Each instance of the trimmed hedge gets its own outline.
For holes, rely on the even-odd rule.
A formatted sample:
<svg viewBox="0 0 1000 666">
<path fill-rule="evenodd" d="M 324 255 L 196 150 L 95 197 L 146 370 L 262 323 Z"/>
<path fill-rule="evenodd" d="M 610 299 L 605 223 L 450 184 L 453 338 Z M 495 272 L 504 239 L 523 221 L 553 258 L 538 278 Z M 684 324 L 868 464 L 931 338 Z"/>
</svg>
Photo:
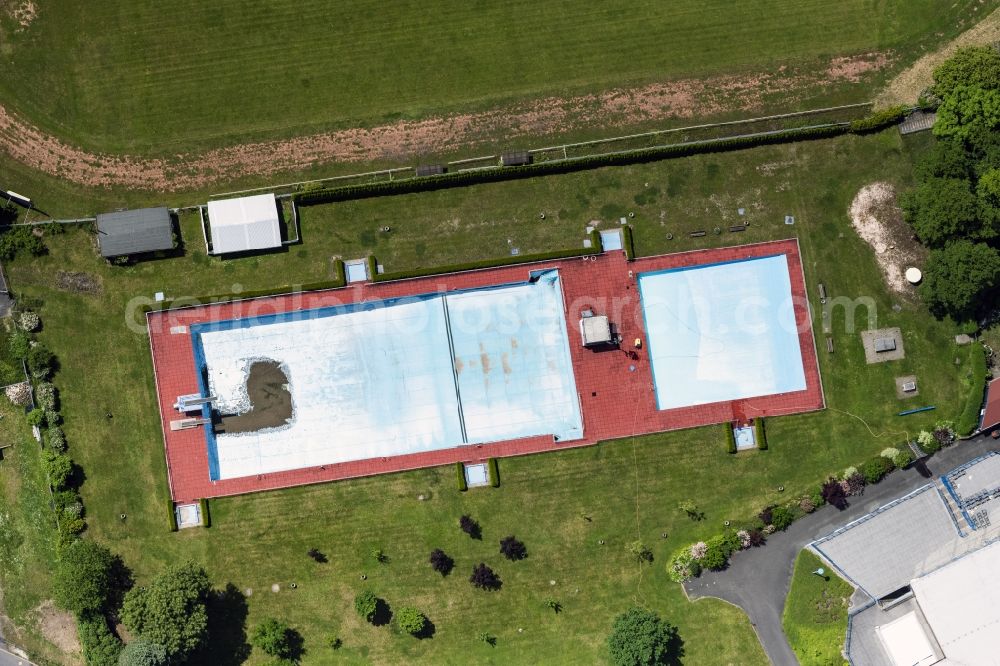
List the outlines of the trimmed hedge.
<svg viewBox="0 0 1000 666">
<path fill-rule="evenodd" d="M 178 528 L 174 503 L 172 499 L 168 498 L 166 502 L 166 506 L 168 510 L 168 524 L 170 532 L 177 532 Z"/>
<path fill-rule="evenodd" d="M 542 162 L 516 167 L 493 167 L 404 180 L 358 184 L 312 190 L 294 195 L 295 204 L 302 206 L 374 197 L 398 195 L 548 175 L 568 173 L 608 166 L 620 166 L 707 153 L 723 152 L 757 146 L 778 144 L 805 140 L 829 138 L 845 134 L 850 130 L 848 122 L 821 126 L 789 129 L 757 134 L 716 139 Z"/>
<path fill-rule="evenodd" d="M 631 225 L 625 225 L 622 227 L 623 247 L 625 254 L 627 260 L 631 261 L 635 258 L 635 254 L 633 232 Z"/>
<path fill-rule="evenodd" d="M 206 528 L 211 527 L 211 523 L 209 509 L 209 502 L 205 497 L 199 500 L 201 520 L 201 527 Z"/>
<path fill-rule="evenodd" d="M 458 490 L 462 492 L 466 492 L 468 488 L 465 475 L 465 468 L 463 462 L 456 462 L 456 469 L 458 476 L 457 482 Z"/>
<path fill-rule="evenodd" d="M 983 402 L 986 385 L 987 365 L 985 349 L 982 345 L 977 344 L 972 352 L 971 388 L 964 408 L 956 424 L 956 432 L 962 437 L 968 436 L 975 432 L 980 426 L 979 418 Z"/>
<path fill-rule="evenodd" d="M 912 108 L 902 105 L 898 105 L 874 112 L 866 117 L 855 120 L 850 123 L 850 132 L 854 134 L 864 134 L 878 131 L 897 124 L 903 120 L 910 112 Z"/>
<path fill-rule="evenodd" d="M 592 247 L 587 248 L 560 250 L 541 253 L 480 260 L 440 267 L 420 268 L 411 270 L 377 274 L 374 268 L 376 262 L 374 257 L 369 257 L 371 274 L 373 282 L 382 282 L 416 278 L 475 270 L 577 257 L 597 255 L 603 252 L 599 231 L 595 229 L 590 235 Z"/>
<path fill-rule="evenodd" d="M 734 431 L 731 423 L 724 423 L 723 425 L 725 429 L 727 444 L 727 452 L 734 455 L 737 451 L 737 445 Z"/>
<path fill-rule="evenodd" d="M 497 459 L 495 458 L 489 458 L 488 463 L 490 485 L 495 488 L 500 486 L 500 482 Z"/>
<path fill-rule="evenodd" d="M 757 449 L 764 451 L 768 449 L 764 419 L 763 417 L 758 417 L 754 421 L 755 437 Z"/>
</svg>

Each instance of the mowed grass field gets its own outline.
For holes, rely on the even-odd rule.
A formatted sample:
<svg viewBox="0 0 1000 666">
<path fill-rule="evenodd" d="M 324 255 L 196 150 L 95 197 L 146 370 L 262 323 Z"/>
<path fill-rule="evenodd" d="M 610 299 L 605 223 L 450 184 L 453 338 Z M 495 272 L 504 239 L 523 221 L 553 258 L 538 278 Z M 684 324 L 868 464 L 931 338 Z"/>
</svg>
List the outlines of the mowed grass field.
<svg viewBox="0 0 1000 666">
<path fill-rule="evenodd" d="M 83 489 L 91 536 L 121 553 L 141 583 L 171 562 L 190 558 L 206 567 L 217 586 L 251 590 L 246 611 L 236 608 L 237 628 L 273 615 L 291 622 L 306 638 L 305 663 L 599 663 L 605 659 L 603 642 L 614 616 L 635 602 L 651 607 L 679 626 L 688 664 L 766 664 L 747 617 L 728 604 L 709 600 L 690 603 L 664 573 L 671 551 L 722 530 L 723 520 L 746 520 L 769 502 L 798 496 L 826 477 L 939 419 L 958 415 L 968 392 L 968 348 L 954 347 L 952 325 L 932 320 L 918 301 L 888 295 L 871 250 L 852 231 L 846 210 L 859 187 L 875 179 L 909 183 L 911 153 L 924 142 L 903 143 L 895 131 L 867 137 L 851 137 L 491 185 L 317 207 L 303 211 L 303 244 L 281 253 L 225 261 L 205 256 L 193 215 L 181 219 L 186 256 L 113 268 L 97 258 L 92 234 L 81 228 L 48 238 L 50 256 L 7 266 L 11 283 L 36 304 L 44 320 L 43 340 L 58 354 L 63 369 L 57 374 L 71 454 L 87 474 Z M 819 352 L 829 410 L 768 421 L 770 451 L 728 456 L 720 426 L 610 442 L 578 450 L 500 461 L 501 487 L 459 493 L 450 467 L 212 501 L 212 528 L 167 533 L 163 505 L 166 487 L 161 435 L 147 338 L 125 325 L 129 300 L 163 290 L 173 297 L 327 278 L 332 258 L 376 254 L 390 270 L 508 255 L 508 238 L 525 252 L 578 245 L 589 222 L 606 227 L 631 210 L 641 254 L 799 236 L 812 306 L 819 312 L 816 283 L 823 280 L 830 295 L 871 296 L 880 325 L 902 327 L 908 356 L 903 362 L 867 367 L 857 333 L 848 331 L 843 312 L 834 316 L 835 355 Z M 353 595 L 367 584 L 394 606 L 415 604 L 435 623 L 435 637 L 423 641 L 362 623 L 352 610 Z M 901 419 L 892 378 L 913 373 L 921 381 L 921 404 L 936 404 L 936 412 Z M 496 568 L 505 584 L 496 594 L 475 590 L 466 581 L 472 566 L 483 560 Z M 752 225 L 746 232 L 689 239 L 686 232 L 729 224 L 743 206 Z M 497 540 L 512 533 L 527 543 L 529 559 L 513 564 L 499 556 Z M 101 289 L 83 295 L 59 287 L 59 270 L 86 273 Z M 434 547 L 442 547 L 457 560 L 455 573 L 442 580 L 425 561 Z M 483 541 L 471 541 L 456 526 L 464 512 L 482 523 Z M 653 548 L 654 563 L 641 566 L 625 550 L 637 538 Z M 689 498 L 706 514 L 704 522 L 691 522 L 676 506 Z M 379 566 L 370 557 L 373 548 L 383 548 L 390 561 Z M 315 546 L 330 560 L 317 565 L 305 553 Z M 476 639 L 482 631 L 498 637 L 494 649 Z M 345 641 L 337 652 L 324 645 L 332 635 Z M 564 606 L 558 615 L 544 605 L 550 597 Z M 784 214 L 796 215 L 795 226 L 783 225 Z"/>
<path fill-rule="evenodd" d="M 944 5 L 937 0 L 708 0 L 689 0 L 594 3 L 518 0 L 498 3 L 445 0 L 386 2 L 366 0 L 332 3 L 321 0 L 177 0 L 110 0 L 96 4 L 38 0 L 36 17 L 23 29 L 7 15 L 2 21 L 0 98 L 42 128 L 92 150 L 169 156 L 178 150 L 199 150 L 244 139 L 298 135 L 323 129 L 363 126 L 442 113 L 492 108 L 509 101 L 601 91 L 618 86 L 728 73 L 769 72 L 785 66 L 825 70 L 833 56 L 881 52 L 905 65 L 927 48 L 960 31 L 997 4 L 996 0 L 960 0 Z M 865 101 L 867 94 L 856 90 L 849 101 Z"/>
</svg>

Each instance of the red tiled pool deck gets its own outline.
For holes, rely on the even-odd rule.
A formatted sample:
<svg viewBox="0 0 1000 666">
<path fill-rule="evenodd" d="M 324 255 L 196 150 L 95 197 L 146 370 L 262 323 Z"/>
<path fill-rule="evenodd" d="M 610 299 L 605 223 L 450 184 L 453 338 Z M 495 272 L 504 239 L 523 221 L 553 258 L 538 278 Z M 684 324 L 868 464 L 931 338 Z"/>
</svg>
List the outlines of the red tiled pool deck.
<svg viewBox="0 0 1000 666">
<path fill-rule="evenodd" d="M 622 252 L 383 283 L 361 283 L 334 290 L 309 292 L 150 313 L 147 318 L 162 422 L 171 495 L 178 502 L 230 495 L 498 457 L 530 454 L 589 445 L 605 440 L 765 416 L 783 415 L 822 409 L 824 403 L 797 240 L 780 241 L 627 260 Z M 466 289 L 526 281 L 530 271 L 558 267 L 562 281 L 573 368 L 582 411 L 584 439 L 556 443 L 550 435 L 342 463 L 215 481 L 210 480 L 206 435 L 201 427 L 172 432 L 169 422 L 184 417 L 172 407 L 179 395 L 200 393 L 189 326 L 201 322 L 239 318 L 396 297 Z M 657 410 L 637 284 L 639 273 L 737 260 L 783 254 L 787 259 L 806 384 L 806 390 L 667 410 Z M 577 324 L 582 310 L 608 315 L 624 341 L 620 350 L 595 352 L 581 346 Z M 632 350 L 634 338 L 643 340 L 643 348 Z"/>
</svg>

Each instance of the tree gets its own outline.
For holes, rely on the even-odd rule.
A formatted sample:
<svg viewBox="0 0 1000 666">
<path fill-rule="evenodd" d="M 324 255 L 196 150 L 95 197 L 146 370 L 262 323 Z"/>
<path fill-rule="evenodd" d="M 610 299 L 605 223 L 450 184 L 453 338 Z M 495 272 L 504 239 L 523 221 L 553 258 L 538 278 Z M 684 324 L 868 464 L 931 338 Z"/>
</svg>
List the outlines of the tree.
<svg viewBox="0 0 1000 666">
<path fill-rule="evenodd" d="M 77 619 L 78 634 L 87 666 L 108 666 L 117 663 L 123 647 L 122 643 L 112 632 L 104 615 L 100 613 L 87 612 L 79 615 Z"/>
<path fill-rule="evenodd" d="M 971 144 L 979 143 L 979 135 L 992 132 L 1000 127 L 1000 90 L 990 90 L 969 86 L 959 86 L 953 93 L 944 98 L 938 109 L 933 131 L 936 136 L 943 138 L 952 138 Z"/>
<path fill-rule="evenodd" d="M 288 625 L 273 618 L 268 618 L 255 627 L 250 637 L 251 644 L 262 651 L 267 655 L 281 659 L 290 659 L 293 655 L 292 630 Z"/>
<path fill-rule="evenodd" d="M 902 197 L 901 202 L 906 220 L 912 227 L 923 244 L 929 247 L 941 247 L 955 239 L 979 234 L 978 203 L 972 192 L 970 183 L 966 180 L 950 178 L 930 178 Z"/>
<path fill-rule="evenodd" d="M 915 165 L 915 175 L 919 181 L 935 178 L 970 179 L 970 169 L 969 156 L 959 142 L 946 141 L 936 141 L 933 146 Z"/>
<path fill-rule="evenodd" d="M 825 482 L 822 485 L 821 491 L 824 501 L 840 510 L 844 510 L 847 506 L 846 493 L 840 481 L 831 477 Z"/>
<path fill-rule="evenodd" d="M 481 539 L 481 528 L 477 521 L 466 515 L 461 516 L 459 521 L 460 529 L 474 539 Z"/>
<path fill-rule="evenodd" d="M 662 620 L 657 613 L 638 607 L 633 607 L 616 617 L 607 641 L 613 664 L 617 666 L 648 666 L 675 663 L 681 655 L 680 640 L 675 627 Z"/>
<path fill-rule="evenodd" d="M 105 547 L 90 540 L 77 540 L 64 549 L 55 570 L 54 587 L 55 602 L 62 608 L 76 614 L 103 610 L 111 590 L 111 582 L 115 559 L 111 552 Z"/>
<path fill-rule="evenodd" d="M 500 552 L 509 560 L 513 561 L 522 560 L 527 557 L 527 551 L 523 542 L 517 540 L 515 536 L 511 535 L 500 540 Z"/>
<path fill-rule="evenodd" d="M 118 662 L 119 666 L 167 666 L 169 659 L 166 650 L 163 646 L 140 639 L 127 643 L 120 654 Z"/>
<path fill-rule="evenodd" d="M 454 566 L 454 560 L 441 549 L 436 549 L 431 552 L 429 560 L 433 570 L 439 573 L 443 576 L 446 576 L 450 573 Z"/>
<path fill-rule="evenodd" d="M 925 266 L 923 283 L 920 288 L 921 294 L 933 312 L 938 315 L 950 315 L 957 320 L 965 320 L 975 316 L 987 297 L 997 286 L 1000 279 L 1000 254 L 994 249 L 982 243 L 961 240 L 950 244 L 943 249 L 932 251 Z"/>
<path fill-rule="evenodd" d="M 372 622 L 375 617 L 378 607 L 378 597 L 370 590 L 363 590 L 356 595 L 354 602 L 355 609 L 358 614 L 368 622 Z"/>
<path fill-rule="evenodd" d="M 403 606 L 396 611 L 394 616 L 398 626 L 401 630 L 412 635 L 417 635 L 422 633 L 425 629 L 427 625 L 427 619 L 425 615 L 418 610 L 410 606 Z"/>
<path fill-rule="evenodd" d="M 500 589 L 502 582 L 498 575 L 489 567 L 485 563 L 481 563 L 474 567 L 472 574 L 469 581 L 476 587 L 484 590 L 495 591 Z"/>
<path fill-rule="evenodd" d="M 934 84 L 933 91 L 939 97 L 944 99 L 952 95 L 959 86 L 970 86 L 986 89 L 1000 89 L 1000 55 L 995 48 L 983 46 L 959 48 L 954 54 L 935 69 L 933 73 Z"/>
<path fill-rule="evenodd" d="M 134 587 L 126 594 L 121 613 L 121 618 L 126 627 L 140 638 L 164 647 L 172 661 L 181 661 L 191 652 L 203 644 L 207 637 L 207 617 L 206 602 L 211 587 L 206 571 L 191 562 L 168 567 L 145 587 Z"/>
<path fill-rule="evenodd" d="M 696 521 L 703 519 L 705 515 L 698 508 L 696 504 L 693 500 L 687 499 L 682 501 L 678 504 L 678 508 L 686 514 L 689 519 Z"/>
<path fill-rule="evenodd" d="M 65 488 L 73 472 L 73 464 L 71 459 L 65 454 L 47 448 L 42 455 L 43 464 L 49 478 L 49 482 L 54 489 L 59 490 Z"/>
<path fill-rule="evenodd" d="M 652 562 L 654 558 L 652 550 L 644 543 L 640 539 L 627 544 L 626 549 L 641 563 Z"/>
<path fill-rule="evenodd" d="M 984 224 L 988 224 L 992 230 L 1000 229 L 1000 169 L 993 168 L 985 171 L 980 177 L 976 187 L 976 191 L 979 207 L 979 215 Z M 999 234 L 993 233 L 994 237 Z"/>
</svg>

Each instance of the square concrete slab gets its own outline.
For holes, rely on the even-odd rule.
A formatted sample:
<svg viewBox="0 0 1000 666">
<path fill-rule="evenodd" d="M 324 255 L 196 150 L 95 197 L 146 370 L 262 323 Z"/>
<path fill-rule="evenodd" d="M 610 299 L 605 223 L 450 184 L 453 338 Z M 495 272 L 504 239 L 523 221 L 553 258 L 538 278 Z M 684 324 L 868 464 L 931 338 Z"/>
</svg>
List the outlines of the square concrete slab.
<svg viewBox="0 0 1000 666">
<path fill-rule="evenodd" d="M 897 398 L 902 399 L 912 398 L 920 394 L 917 385 L 917 377 L 914 375 L 907 376 L 897 377 L 895 381 Z"/>
<path fill-rule="evenodd" d="M 901 332 L 899 328 L 888 328 L 865 331 L 861 332 L 861 336 L 864 348 L 866 361 L 869 364 L 904 359 L 905 353 Z M 876 351 L 881 349 L 885 351 Z"/>
</svg>

